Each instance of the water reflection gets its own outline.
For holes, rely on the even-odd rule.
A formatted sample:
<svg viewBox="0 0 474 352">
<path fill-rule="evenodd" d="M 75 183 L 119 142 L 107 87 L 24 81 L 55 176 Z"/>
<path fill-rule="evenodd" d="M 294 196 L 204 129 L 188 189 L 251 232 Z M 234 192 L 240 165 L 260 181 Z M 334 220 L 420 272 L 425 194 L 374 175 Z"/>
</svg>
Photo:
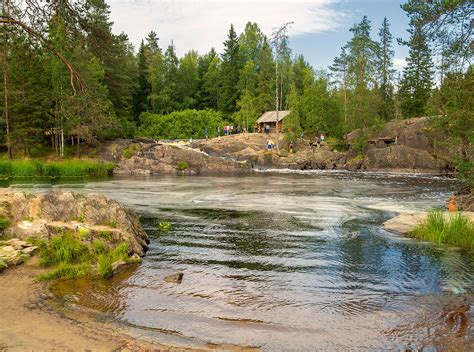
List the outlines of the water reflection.
<svg viewBox="0 0 474 352">
<path fill-rule="evenodd" d="M 301 175 L 263 175 L 259 177 L 223 178 L 157 178 L 88 183 L 79 191 L 104 193 L 137 209 L 152 240 L 150 250 L 142 265 L 132 274 L 121 281 L 114 281 L 104 290 L 92 286 L 89 291 L 73 286 L 64 297 L 85 305 L 92 300 L 102 302 L 112 316 L 152 338 L 163 339 L 163 330 L 199 341 L 257 346 L 269 350 L 442 348 L 450 345 L 467 350 L 472 344 L 472 310 L 465 313 L 470 324 L 464 329 L 442 318 L 447 306 L 472 302 L 474 264 L 473 253 L 402 238 L 382 230 L 380 224 L 396 212 L 411 211 L 441 205 L 455 185 L 448 179 L 367 174 L 319 173 L 308 177 Z M 183 271 L 185 277 L 180 285 L 164 282 L 164 276 Z M 158 231 L 158 222 L 163 219 L 173 222 L 173 230 L 163 234 Z"/>
</svg>

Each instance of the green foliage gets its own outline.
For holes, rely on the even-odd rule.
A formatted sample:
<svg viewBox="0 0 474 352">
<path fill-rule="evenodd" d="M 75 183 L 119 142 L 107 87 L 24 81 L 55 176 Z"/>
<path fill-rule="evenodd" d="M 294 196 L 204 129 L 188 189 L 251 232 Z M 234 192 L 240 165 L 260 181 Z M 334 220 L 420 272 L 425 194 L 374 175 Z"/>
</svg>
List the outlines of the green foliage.
<svg viewBox="0 0 474 352">
<path fill-rule="evenodd" d="M 188 163 L 184 161 L 180 161 L 179 163 L 178 161 L 177 167 L 176 167 L 178 171 L 183 171 L 188 169 L 189 167 Z"/>
<path fill-rule="evenodd" d="M 113 262 L 120 261 L 130 262 L 128 255 L 129 251 L 128 243 L 124 242 L 120 243 L 115 248 L 110 249 L 101 241 L 94 241 L 89 247 L 74 237 L 72 233 L 69 232 L 53 238 L 48 242 L 44 241 L 35 241 L 35 245 L 39 245 L 40 265 L 46 267 L 53 267 L 53 271 L 39 276 L 37 279 L 41 281 L 60 279 L 65 280 L 93 275 L 92 268 L 96 263 L 97 269 L 97 274 L 103 278 L 108 278 L 112 276 L 113 272 Z"/>
<path fill-rule="evenodd" d="M 326 142 L 330 150 L 334 150 L 342 152 L 346 151 L 348 149 L 346 144 L 344 140 L 342 139 L 337 138 L 333 137 L 328 137 L 326 140 Z"/>
<path fill-rule="evenodd" d="M 117 261 L 123 261 L 128 262 L 128 243 L 121 243 L 115 248 L 111 251 L 106 251 L 98 255 L 97 260 L 97 270 L 99 276 L 105 279 L 110 278 L 113 274 L 113 263 Z"/>
<path fill-rule="evenodd" d="M 59 263 L 56 268 L 52 271 L 44 274 L 39 275 L 36 279 L 39 281 L 62 280 L 66 280 L 84 277 L 88 276 L 90 273 L 90 264 L 86 262 L 84 263 L 75 264 L 67 263 Z"/>
<path fill-rule="evenodd" d="M 122 151 L 122 155 L 124 158 L 129 159 L 136 154 L 136 152 L 140 150 L 140 146 L 137 144 L 131 144 L 130 146 L 126 148 Z"/>
<path fill-rule="evenodd" d="M 427 39 L 419 26 L 409 30 L 411 38 L 408 44 L 410 48 L 406 66 L 405 66 L 399 94 L 400 94 L 402 112 L 404 117 L 417 117 L 425 115 L 427 108 L 427 104 L 430 97 L 433 84 L 433 63 L 431 57 L 431 52 L 427 44 Z"/>
<path fill-rule="evenodd" d="M 166 232 L 171 231 L 173 227 L 171 223 L 168 221 L 163 221 L 159 223 L 159 228 L 160 232 Z"/>
<path fill-rule="evenodd" d="M 10 221 L 8 217 L 0 215 L 0 231 L 2 231 L 9 227 L 10 225 Z"/>
<path fill-rule="evenodd" d="M 416 238 L 422 239 L 442 244 L 448 244 L 474 250 L 474 223 L 464 216 L 458 213 L 453 215 L 449 213 L 449 219 L 446 219 L 443 212 L 439 211 L 433 211 L 428 214 L 427 219 L 413 230 L 410 235 Z"/>
<path fill-rule="evenodd" d="M 0 160 L 0 177 L 56 177 L 60 178 L 67 177 L 97 177 L 111 175 L 116 164 L 82 160 L 72 160 L 49 162 L 42 162 L 35 160 Z"/>
<path fill-rule="evenodd" d="M 111 231 L 105 230 L 101 230 L 103 231 L 98 231 L 98 236 L 103 238 L 107 240 L 108 241 L 112 241 L 113 239 L 113 232 Z"/>
<path fill-rule="evenodd" d="M 69 264 L 77 264 L 89 260 L 89 251 L 87 246 L 77 239 L 70 233 L 66 233 L 59 236 L 53 237 L 48 243 L 44 243 L 40 248 L 40 265 L 47 267 L 48 266 L 58 265 L 62 263 Z"/>
<path fill-rule="evenodd" d="M 142 136 L 157 139 L 178 139 L 201 138 L 205 138 L 205 131 L 208 130 L 210 138 L 216 136 L 218 127 L 222 129 L 224 123 L 221 113 L 211 110 L 183 110 L 185 111 L 174 112 L 168 115 L 159 115 L 147 113 L 143 113 L 140 117 L 141 127 L 138 133 Z"/>
<path fill-rule="evenodd" d="M 352 148 L 360 153 L 362 153 L 364 152 L 367 145 L 368 139 L 367 135 L 366 134 L 362 134 L 357 138 L 356 138 L 352 146 Z"/>
</svg>

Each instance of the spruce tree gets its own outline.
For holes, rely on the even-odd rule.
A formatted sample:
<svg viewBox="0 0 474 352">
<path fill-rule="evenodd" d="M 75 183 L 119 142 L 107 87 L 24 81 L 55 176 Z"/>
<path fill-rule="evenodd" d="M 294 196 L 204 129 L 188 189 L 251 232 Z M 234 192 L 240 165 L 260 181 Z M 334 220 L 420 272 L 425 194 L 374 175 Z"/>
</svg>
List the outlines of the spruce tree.
<svg viewBox="0 0 474 352">
<path fill-rule="evenodd" d="M 411 37 L 408 43 L 409 49 L 409 55 L 407 59 L 407 64 L 404 69 L 400 90 L 401 107 L 402 113 L 405 118 L 421 116 L 426 114 L 427 105 L 433 85 L 433 63 L 431 57 L 431 52 L 429 48 L 424 34 L 419 26 L 416 26 L 409 30 Z"/>
<path fill-rule="evenodd" d="M 240 94 L 239 85 L 238 85 L 240 77 L 240 71 L 242 67 L 242 60 L 238 38 L 233 25 L 231 25 L 227 39 L 224 43 L 224 53 L 222 54 L 221 77 L 221 85 L 219 97 L 219 109 L 228 114 L 231 114 L 237 111 L 237 104 Z"/>
<path fill-rule="evenodd" d="M 377 72 L 379 77 L 378 79 L 380 87 L 380 93 L 382 97 L 382 104 L 380 113 L 381 117 L 385 120 L 392 118 L 394 112 L 393 91 L 393 84 L 392 84 L 394 72 L 393 65 L 394 50 L 393 49 L 393 37 L 390 31 L 390 26 L 387 18 L 385 16 L 379 31 L 379 42 L 378 67 Z"/>
</svg>

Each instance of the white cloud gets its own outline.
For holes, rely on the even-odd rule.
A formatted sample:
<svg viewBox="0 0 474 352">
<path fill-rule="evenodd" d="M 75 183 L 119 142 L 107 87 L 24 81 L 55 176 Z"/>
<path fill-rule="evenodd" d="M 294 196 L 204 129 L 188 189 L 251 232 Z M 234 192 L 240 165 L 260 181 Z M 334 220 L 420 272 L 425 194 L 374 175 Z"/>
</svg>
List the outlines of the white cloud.
<svg viewBox="0 0 474 352">
<path fill-rule="evenodd" d="M 346 15 L 335 10 L 332 5 L 341 0 L 287 0 L 279 1 L 261 0 L 257 1 L 241 0 L 200 1 L 184 0 L 109 0 L 109 4 L 111 8 L 111 19 L 114 23 L 114 32 L 126 32 L 135 46 L 153 29 L 159 35 L 161 47 L 166 47 L 173 39 L 179 55 L 191 49 L 195 49 L 202 53 L 207 52 L 211 47 L 215 47 L 219 52 L 222 48 L 222 43 L 226 38 L 231 22 L 235 26 L 237 33 L 241 32 L 248 21 L 257 22 L 263 32 L 267 35 L 271 34 L 273 28 L 289 21 L 295 21 L 289 32 L 290 37 L 310 33 L 316 33 L 336 29 L 343 21 Z"/>
<path fill-rule="evenodd" d="M 403 71 L 403 69 L 406 65 L 406 60 L 403 58 L 394 58 L 393 63 L 395 69 L 399 71 Z"/>
</svg>

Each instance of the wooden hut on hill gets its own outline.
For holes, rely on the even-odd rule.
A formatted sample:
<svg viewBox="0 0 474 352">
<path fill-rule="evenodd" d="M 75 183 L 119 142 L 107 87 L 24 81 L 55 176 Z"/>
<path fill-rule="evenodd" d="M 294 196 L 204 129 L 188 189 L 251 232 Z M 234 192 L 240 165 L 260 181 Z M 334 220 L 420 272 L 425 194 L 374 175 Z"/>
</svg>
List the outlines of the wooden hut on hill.
<svg viewBox="0 0 474 352">
<path fill-rule="evenodd" d="M 270 131 L 274 130 L 277 125 L 277 116 L 276 111 L 267 111 L 257 120 L 256 125 L 257 123 L 258 132 L 264 132 L 265 128 L 267 125 L 270 127 Z M 278 127 L 280 132 L 282 129 L 283 119 L 287 116 L 289 115 L 290 111 L 279 111 L 278 114 Z"/>
</svg>

